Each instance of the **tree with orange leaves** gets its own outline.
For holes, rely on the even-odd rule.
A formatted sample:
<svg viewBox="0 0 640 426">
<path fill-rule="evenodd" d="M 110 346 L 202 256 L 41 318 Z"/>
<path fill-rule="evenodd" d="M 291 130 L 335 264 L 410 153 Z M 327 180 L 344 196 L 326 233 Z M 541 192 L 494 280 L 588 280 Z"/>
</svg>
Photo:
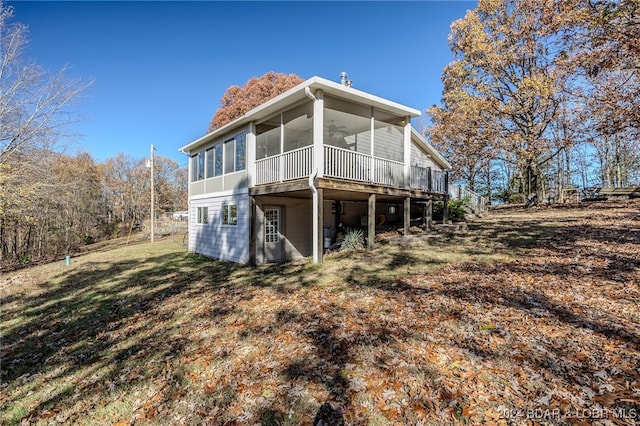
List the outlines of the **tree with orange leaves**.
<svg viewBox="0 0 640 426">
<path fill-rule="evenodd" d="M 235 85 L 229 87 L 220 100 L 220 106 L 214 115 L 210 123 L 209 131 L 212 131 L 226 124 L 243 115 L 252 109 L 273 98 L 293 87 L 305 81 L 295 74 L 284 74 L 271 71 L 260 77 L 253 77 L 242 87 Z"/>
</svg>

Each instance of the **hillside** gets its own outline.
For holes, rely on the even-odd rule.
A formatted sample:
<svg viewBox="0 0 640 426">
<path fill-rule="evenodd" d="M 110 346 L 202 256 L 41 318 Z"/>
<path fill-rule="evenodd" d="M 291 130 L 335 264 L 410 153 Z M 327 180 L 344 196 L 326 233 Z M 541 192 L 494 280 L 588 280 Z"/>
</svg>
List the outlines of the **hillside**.
<svg viewBox="0 0 640 426">
<path fill-rule="evenodd" d="M 375 251 L 331 254 L 320 267 L 302 261 L 253 269 L 187 254 L 179 241 L 167 240 L 81 255 L 65 266 L 63 261 L 4 274 L 0 280 L 2 306 L 1 393 L 2 424 L 312 424 L 317 417 L 340 419 L 346 424 L 525 424 L 528 420 L 544 424 L 616 424 L 640 424 L 640 204 L 639 200 L 541 209 L 504 210 L 470 222 L 468 231 L 439 234 L 409 246 L 379 245 Z"/>
</svg>

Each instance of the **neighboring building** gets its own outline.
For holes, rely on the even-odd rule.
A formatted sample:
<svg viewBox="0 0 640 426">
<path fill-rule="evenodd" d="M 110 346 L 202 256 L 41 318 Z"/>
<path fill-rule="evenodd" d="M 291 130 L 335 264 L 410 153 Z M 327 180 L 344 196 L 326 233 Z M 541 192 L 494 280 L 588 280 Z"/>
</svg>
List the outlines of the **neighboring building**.
<svg viewBox="0 0 640 426">
<path fill-rule="evenodd" d="M 421 115 L 419 111 L 326 79 L 314 77 L 257 107 L 230 123 L 181 148 L 189 157 L 189 250 L 214 258 L 243 263 L 275 262 L 310 256 L 317 262 L 322 260 L 323 248 L 337 226 L 368 228 L 369 247 L 373 246 L 376 220 L 402 224 L 408 234 L 411 211 L 430 217 L 431 200 L 445 200 L 448 195 L 448 162 L 411 127 L 411 118 Z"/>
<path fill-rule="evenodd" d="M 182 211 L 178 212 L 174 212 L 171 217 L 175 220 L 183 221 L 184 220 L 188 220 L 189 215 L 189 211 Z"/>
</svg>

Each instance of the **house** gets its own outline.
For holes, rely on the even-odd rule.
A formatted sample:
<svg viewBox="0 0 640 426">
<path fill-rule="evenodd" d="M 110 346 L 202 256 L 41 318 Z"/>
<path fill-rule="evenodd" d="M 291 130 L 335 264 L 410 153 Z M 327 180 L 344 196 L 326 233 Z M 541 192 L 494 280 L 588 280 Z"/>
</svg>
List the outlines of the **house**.
<svg viewBox="0 0 640 426">
<path fill-rule="evenodd" d="M 312 256 L 315 262 L 321 262 L 324 249 L 335 237 L 335 230 L 340 226 L 365 228 L 369 247 L 373 247 L 376 222 L 398 223 L 409 233 L 411 214 L 430 218 L 432 201 L 448 199 L 448 163 L 411 125 L 411 119 L 420 115 L 420 111 L 323 78 L 312 77 L 242 116 L 181 148 L 189 157 L 189 250 L 214 258 L 241 263 L 259 264 Z"/>
<path fill-rule="evenodd" d="M 189 211 L 180 211 L 178 212 L 174 212 L 172 215 L 172 219 L 175 220 L 181 221 L 188 220 L 189 215 Z"/>
</svg>

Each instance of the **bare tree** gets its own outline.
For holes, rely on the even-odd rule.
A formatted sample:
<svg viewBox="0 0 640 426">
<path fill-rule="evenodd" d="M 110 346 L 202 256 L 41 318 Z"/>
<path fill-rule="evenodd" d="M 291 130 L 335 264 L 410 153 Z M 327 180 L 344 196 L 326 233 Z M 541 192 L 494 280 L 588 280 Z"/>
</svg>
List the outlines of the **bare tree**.
<svg viewBox="0 0 640 426">
<path fill-rule="evenodd" d="M 14 13 L 13 8 L 0 2 L 0 164 L 6 164 L 16 152 L 40 147 L 46 143 L 60 140 L 64 129 L 75 118 L 67 108 L 91 85 L 91 81 L 71 79 L 66 78 L 64 69 L 50 76 L 35 62 L 24 56 L 27 39 L 27 27 L 23 24 L 11 22 Z"/>
</svg>

